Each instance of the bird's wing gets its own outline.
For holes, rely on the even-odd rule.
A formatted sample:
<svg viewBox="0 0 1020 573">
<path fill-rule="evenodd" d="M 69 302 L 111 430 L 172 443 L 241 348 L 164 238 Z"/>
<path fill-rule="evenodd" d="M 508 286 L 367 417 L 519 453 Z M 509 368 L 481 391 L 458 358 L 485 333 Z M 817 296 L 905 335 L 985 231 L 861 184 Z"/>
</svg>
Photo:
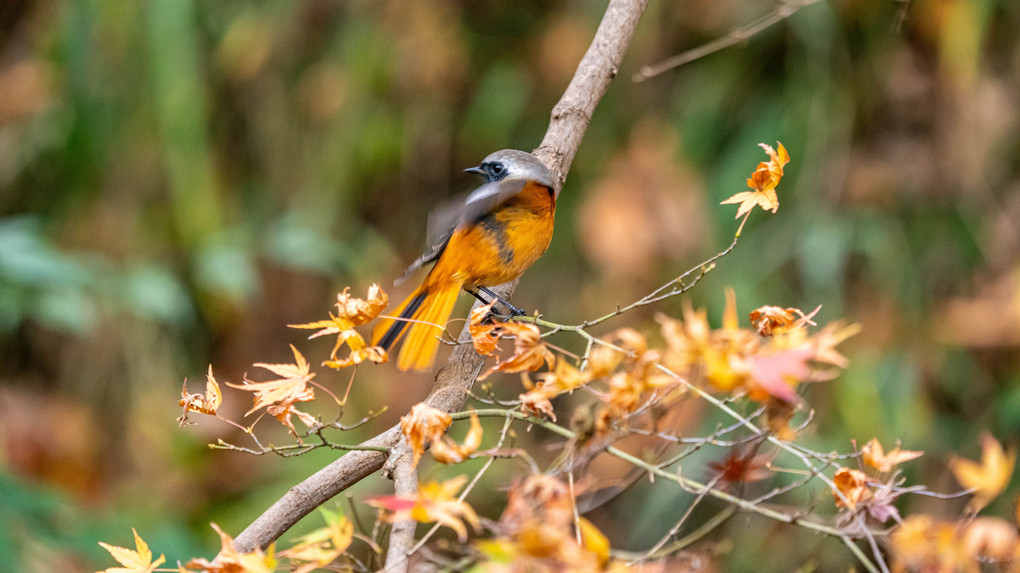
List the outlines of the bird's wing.
<svg viewBox="0 0 1020 573">
<path fill-rule="evenodd" d="M 397 286 L 408 279 L 410 275 L 427 264 L 437 259 L 442 253 L 455 230 L 463 225 L 470 224 L 491 211 L 510 198 L 521 192 L 527 182 L 523 180 L 503 180 L 485 184 L 470 192 L 445 202 L 431 212 L 428 218 L 427 231 L 427 242 L 429 246 L 424 253 L 413 262 L 395 282 Z"/>
</svg>

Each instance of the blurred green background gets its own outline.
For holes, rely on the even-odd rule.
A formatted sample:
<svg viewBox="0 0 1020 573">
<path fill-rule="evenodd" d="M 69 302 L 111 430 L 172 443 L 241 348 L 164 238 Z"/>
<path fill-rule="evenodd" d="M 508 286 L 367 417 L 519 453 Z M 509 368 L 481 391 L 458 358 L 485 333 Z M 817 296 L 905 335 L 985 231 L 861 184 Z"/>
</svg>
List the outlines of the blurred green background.
<svg viewBox="0 0 1020 573">
<path fill-rule="evenodd" d="M 338 290 L 349 284 L 359 296 L 374 281 L 386 286 L 422 248 L 426 213 L 445 197 L 478 183 L 462 170 L 498 148 L 534 149 L 602 14 L 604 2 L 559 1 L 305 2 L 54 0 L 4 0 L 0 10 L 0 571 L 87 571 L 114 565 L 96 540 L 129 546 L 132 526 L 171 562 L 216 550 L 209 520 L 235 535 L 290 486 L 337 456 L 324 450 L 291 460 L 211 451 L 205 445 L 220 437 L 249 446 L 243 434 L 214 419 L 180 430 L 174 421 L 183 378 L 197 391 L 210 362 L 220 379 L 238 383 L 254 362 L 287 362 L 292 341 L 316 364 L 332 343 L 308 343 L 284 325 L 324 318 Z M 739 246 L 690 295 L 718 324 L 725 286 L 734 286 L 741 315 L 763 304 L 821 309 L 820 323 L 846 317 L 865 329 L 843 347 L 852 364 L 839 380 L 811 387 L 806 396 L 817 418 L 806 440 L 816 448 L 849 450 L 849 439 L 878 438 L 928 452 L 908 476 L 943 492 L 957 487 L 943 465 L 949 451 L 977 458 L 977 433 L 985 429 L 1008 441 L 1020 428 L 1020 4 L 1012 0 L 820 1 L 741 44 L 638 84 L 629 79 L 640 68 L 721 36 L 772 11 L 776 4 L 759 0 L 652 1 L 616 82 L 596 111 L 561 196 L 553 246 L 517 288 L 516 304 L 574 324 L 628 303 L 726 246 L 736 229 L 735 208 L 717 203 L 739 190 L 763 154 L 756 143 L 782 141 L 791 154 L 777 215 L 753 214 Z M 738 569 L 779 541 L 791 550 L 771 557 L 782 570 L 849 559 L 840 543 L 774 524 L 740 518 L 718 533 L 737 542 L 720 567 Z M 347 423 L 386 404 L 390 410 L 359 431 L 333 438 L 351 444 L 388 426 L 428 391 L 430 376 L 400 375 L 387 365 L 359 371 Z M 668 487 L 607 507 L 596 519 L 620 548 L 648 548 L 686 507 Z M 605 324 L 596 335 L 627 324 L 652 333 L 654 310 L 679 315 L 679 298 Z M 901 510 L 956 513 L 964 503 L 909 501 Z M 228 388 L 226 414 L 241 419 L 250 397 Z M 342 392 L 348 373 L 320 372 L 318 380 Z M 289 439 L 267 419 L 258 426 L 269 442 Z M 482 513 L 496 519 L 499 500 L 474 496 Z M 354 492 L 386 492 L 387 483 L 374 478 Z M 1010 516 L 1010 499 L 989 510 Z"/>
</svg>

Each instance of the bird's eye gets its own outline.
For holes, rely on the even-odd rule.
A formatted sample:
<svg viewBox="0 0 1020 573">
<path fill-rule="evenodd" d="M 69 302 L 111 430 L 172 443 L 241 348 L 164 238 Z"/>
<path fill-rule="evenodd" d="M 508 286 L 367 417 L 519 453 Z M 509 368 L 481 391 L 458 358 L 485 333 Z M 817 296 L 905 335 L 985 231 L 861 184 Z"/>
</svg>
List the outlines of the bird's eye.
<svg viewBox="0 0 1020 573">
<path fill-rule="evenodd" d="M 497 177 L 501 175 L 505 172 L 505 166 L 501 163 L 493 163 L 490 167 L 490 171 L 492 175 Z"/>
</svg>

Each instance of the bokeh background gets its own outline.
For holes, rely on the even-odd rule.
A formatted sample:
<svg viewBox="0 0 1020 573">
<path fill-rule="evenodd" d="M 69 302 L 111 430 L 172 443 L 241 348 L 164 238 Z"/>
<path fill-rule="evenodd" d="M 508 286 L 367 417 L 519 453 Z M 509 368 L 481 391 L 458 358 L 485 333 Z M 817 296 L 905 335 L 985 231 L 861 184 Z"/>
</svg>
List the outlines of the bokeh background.
<svg viewBox="0 0 1020 573">
<path fill-rule="evenodd" d="M 604 10 L 603 1 L 280 2 L 4 0 L 0 10 L 0 571 L 88 571 L 114 564 L 95 541 L 129 545 L 132 526 L 171 561 L 216 551 L 210 520 L 236 534 L 289 487 L 337 456 L 322 449 L 294 460 L 209 450 L 218 438 L 250 446 L 241 432 L 213 419 L 180 430 L 176 403 L 185 377 L 199 390 L 209 363 L 222 381 L 260 376 L 254 362 L 287 362 L 293 342 L 316 364 L 331 342 L 310 343 L 284 325 L 324 318 L 338 290 L 349 284 L 358 295 L 374 281 L 386 286 L 422 249 L 426 214 L 437 202 L 478 182 L 461 171 L 497 148 L 534 148 Z M 626 304 L 727 246 L 736 228 L 733 206 L 719 206 L 765 157 L 755 144 L 782 141 L 793 158 L 780 189 L 777 215 L 753 214 L 738 246 L 689 296 L 719 324 L 725 286 L 735 288 L 741 315 L 763 304 L 821 309 L 821 323 L 844 317 L 864 327 L 844 348 L 852 364 L 840 379 L 811 387 L 805 397 L 817 414 L 805 440 L 816 448 L 845 450 L 874 436 L 927 452 L 907 476 L 943 492 L 956 488 L 943 463 L 950 451 L 976 458 L 982 429 L 1009 441 L 1020 427 L 1020 4 L 1012 0 L 837 1 L 815 3 L 744 42 L 641 83 L 629 79 L 640 68 L 719 37 L 776 9 L 765 0 L 652 1 L 618 78 L 597 110 L 561 196 L 553 246 L 523 279 L 514 302 L 570 324 Z M 764 521 L 739 518 L 713 536 L 732 540 L 718 567 L 739 570 L 768 556 L 779 569 L 840 564 L 850 556 L 837 542 Z M 399 375 L 389 366 L 359 370 L 344 422 L 389 407 L 365 427 L 334 438 L 351 444 L 390 425 L 428 391 L 430 376 Z M 646 488 L 602 510 L 596 520 L 620 548 L 649 547 L 684 512 L 684 498 L 677 491 Z M 607 323 L 596 334 L 626 325 L 654 334 L 653 311 L 679 315 L 680 299 L 675 299 Z M 496 518 L 506 473 L 471 499 L 483 514 Z M 957 514 L 964 503 L 907 500 L 900 510 Z M 226 413 L 240 420 L 250 397 L 228 388 Z M 322 371 L 316 379 L 342 392 L 349 375 Z M 268 442 L 286 443 L 286 434 L 264 419 L 259 426 Z M 385 493 L 388 483 L 373 478 L 352 493 Z M 688 422 L 691 433 L 713 427 L 711 414 Z M 1008 517 L 1013 499 L 1005 499 L 987 511 Z M 816 490 L 795 503 L 831 504 Z M 495 381 L 518 390 L 515 376 Z"/>
</svg>

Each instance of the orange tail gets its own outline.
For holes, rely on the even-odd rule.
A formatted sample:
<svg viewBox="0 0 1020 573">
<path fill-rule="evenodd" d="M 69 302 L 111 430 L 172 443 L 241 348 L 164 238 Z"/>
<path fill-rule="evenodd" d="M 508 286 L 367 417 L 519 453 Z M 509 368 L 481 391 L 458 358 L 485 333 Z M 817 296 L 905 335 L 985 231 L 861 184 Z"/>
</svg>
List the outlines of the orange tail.
<svg viewBox="0 0 1020 573">
<path fill-rule="evenodd" d="M 381 321 L 373 332 L 373 344 L 388 350 L 407 332 L 409 336 L 401 348 L 396 366 L 401 370 L 412 369 L 422 371 L 430 369 L 438 352 L 439 338 L 452 311 L 460 290 L 460 286 L 454 285 L 430 292 L 423 285 L 398 306 L 395 313 L 400 319 L 392 318 Z"/>
</svg>

